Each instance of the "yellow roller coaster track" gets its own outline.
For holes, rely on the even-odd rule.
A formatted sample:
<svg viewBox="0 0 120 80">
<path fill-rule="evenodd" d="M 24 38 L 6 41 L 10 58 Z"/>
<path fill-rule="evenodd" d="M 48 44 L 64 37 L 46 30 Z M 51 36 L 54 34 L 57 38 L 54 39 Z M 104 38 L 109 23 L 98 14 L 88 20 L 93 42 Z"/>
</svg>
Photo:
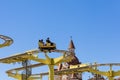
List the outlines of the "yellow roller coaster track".
<svg viewBox="0 0 120 80">
<path fill-rule="evenodd" d="M 17 62 L 21 62 L 25 60 L 31 60 L 36 61 L 39 63 L 37 64 L 36 64 L 28 66 L 28 68 L 31 67 L 31 68 L 45 65 L 48 65 L 50 72 L 49 71 L 50 80 L 55 80 L 53 79 L 54 77 L 54 65 L 56 65 L 62 62 L 64 62 L 68 61 L 72 59 L 72 54 L 71 56 L 72 53 L 68 51 L 64 50 L 51 50 L 51 52 L 63 53 L 61 54 L 63 55 L 57 58 L 51 58 L 45 53 L 44 53 L 46 57 L 46 59 L 42 59 L 37 57 L 36 54 L 40 53 L 41 51 L 38 49 L 33 49 L 35 50 L 30 50 L 23 53 L 18 54 L 8 57 L 0 59 L 0 63 L 7 63 L 8 64 Z M 20 70 L 24 70 L 26 68 L 22 67 L 20 68 L 18 68 L 9 70 L 5 73 L 9 74 L 7 75 L 13 77 L 19 80 L 21 80 L 21 74 L 19 72 Z M 35 76 L 34 78 L 32 77 L 31 76 L 29 80 L 35 80 Z"/>
<path fill-rule="evenodd" d="M 0 39 L 3 39 L 4 41 L 1 45 L 0 43 L 0 48 L 11 45 L 13 43 L 13 39 L 7 36 L 1 35 L 0 34 Z"/>
<path fill-rule="evenodd" d="M 120 66 L 120 63 L 108 63 L 106 64 L 81 64 L 75 65 L 71 67 L 68 69 L 63 70 L 59 71 L 55 71 L 55 75 L 60 75 L 58 76 L 69 74 L 75 73 L 90 72 L 95 74 L 99 74 L 105 76 L 107 76 L 109 80 L 113 80 L 115 76 L 119 76 L 120 75 L 120 71 L 113 71 L 112 68 L 114 66 Z M 24 67 L 19 67 L 21 68 L 17 68 L 9 70 L 5 73 L 9 74 L 7 75 L 15 78 L 16 76 L 17 80 L 20 75 L 21 77 L 21 74 L 18 74 L 18 70 L 19 71 L 24 69 Z M 32 74 L 30 78 L 28 79 L 30 80 L 34 80 L 38 79 L 42 80 L 42 76 L 49 75 L 49 72 L 42 72 L 44 73 L 36 74 Z M 111 68 L 107 71 L 100 71 L 96 68 L 100 67 L 103 66 L 101 67 L 105 66 L 109 66 Z M 40 63 L 36 64 L 34 64 L 27 67 L 35 68 L 36 67 L 43 66 L 46 64 Z"/>
</svg>

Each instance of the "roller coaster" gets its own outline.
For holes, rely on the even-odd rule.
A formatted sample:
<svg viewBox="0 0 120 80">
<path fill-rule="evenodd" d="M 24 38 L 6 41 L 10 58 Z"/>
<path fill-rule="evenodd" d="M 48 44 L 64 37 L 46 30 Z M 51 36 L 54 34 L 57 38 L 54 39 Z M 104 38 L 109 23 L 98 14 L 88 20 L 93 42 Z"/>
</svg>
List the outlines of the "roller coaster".
<svg viewBox="0 0 120 80">
<path fill-rule="evenodd" d="M 73 65 L 69 65 L 67 68 L 58 70 L 55 69 L 54 66 L 64 63 L 66 63 L 72 61 L 74 59 L 74 55 L 75 55 L 73 51 L 69 50 L 60 50 L 56 48 L 56 44 L 50 41 L 48 37 L 45 44 L 42 39 L 38 41 L 38 48 L 36 49 L 29 50 L 22 53 L 18 53 L 18 54 L 3 58 L 0 59 L 0 63 L 11 64 L 9 63 L 14 63 L 18 62 L 22 64 L 22 67 L 11 69 L 5 72 L 7 73 L 9 77 L 12 77 L 16 79 L 17 80 L 42 80 L 43 77 L 48 75 L 49 80 L 85 80 L 83 79 L 66 79 L 60 78 L 66 75 L 68 76 L 72 74 L 82 74 L 84 72 L 89 72 L 96 75 L 100 75 L 100 78 L 91 78 L 88 80 L 118 80 L 120 79 L 115 79 L 116 76 L 120 76 L 120 70 L 117 71 L 113 70 L 113 67 L 116 66 L 120 66 L 120 63 L 112 63 L 102 64 L 92 63 L 94 64 L 88 63 L 85 64 L 83 63 Z M 13 42 L 13 40 L 9 37 L 2 35 L 0 35 L 0 38 L 4 40 L 4 43 L 0 44 L 0 48 L 2 48 L 6 46 L 10 46 Z M 32 68 L 36 68 L 39 67 L 44 66 L 47 65 L 50 71 L 37 74 L 32 74 Z M 60 53 L 61 55 L 61 56 L 56 58 L 52 58 L 47 55 L 50 53 Z M 109 66 L 109 70 L 101 70 L 98 68 L 102 66 L 103 67 Z M 42 52 L 45 56 L 45 59 L 41 58 L 43 57 L 38 57 L 38 54 L 41 54 Z M 30 64 L 29 61 L 31 60 L 37 62 L 36 64 Z M 104 75 L 105 77 L 106 75 L 107 79 L 103 78 Z M 57 78 L 54 77 L 58 76 L 57 77 Z"/>
</svg>

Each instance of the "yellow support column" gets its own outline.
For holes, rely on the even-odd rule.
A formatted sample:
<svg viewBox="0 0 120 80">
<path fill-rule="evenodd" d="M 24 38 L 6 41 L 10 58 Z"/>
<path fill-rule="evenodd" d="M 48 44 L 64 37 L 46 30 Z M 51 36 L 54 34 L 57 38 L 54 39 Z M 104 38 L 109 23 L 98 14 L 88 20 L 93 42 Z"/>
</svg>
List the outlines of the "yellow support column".
<svg viewBox="0 0 120 80">
<path fill-rule="evenodd" d="M 109 80 L 114 80 L 114 78 L 112 77 L 108 77 Z"/>
<path fill-rule="evenodd" d="M 54 65 L 48 65 L 49 67 L 49 80 L 54 80 Z"/>
<path fill-rule="evenodd" d="M 114 71 L 112 69 L 112 65 L 110 65 L 110 71 L 108 71 L 109 74 L 108 79 L 110 80 L 114 80 Z"/>
</svg>

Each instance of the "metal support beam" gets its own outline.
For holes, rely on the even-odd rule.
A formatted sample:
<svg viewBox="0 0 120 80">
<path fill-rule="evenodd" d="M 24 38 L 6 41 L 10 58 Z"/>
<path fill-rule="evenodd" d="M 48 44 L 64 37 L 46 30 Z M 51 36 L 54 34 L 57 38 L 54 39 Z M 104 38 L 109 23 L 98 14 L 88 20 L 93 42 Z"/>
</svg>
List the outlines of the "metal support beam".
<svg viewBox="0 0 120 80">
<path fill-rule="evenodd" d="M 49 69 L 49 80 L 54 80 L 54 65 L 48 65 Z"/>
</svg>

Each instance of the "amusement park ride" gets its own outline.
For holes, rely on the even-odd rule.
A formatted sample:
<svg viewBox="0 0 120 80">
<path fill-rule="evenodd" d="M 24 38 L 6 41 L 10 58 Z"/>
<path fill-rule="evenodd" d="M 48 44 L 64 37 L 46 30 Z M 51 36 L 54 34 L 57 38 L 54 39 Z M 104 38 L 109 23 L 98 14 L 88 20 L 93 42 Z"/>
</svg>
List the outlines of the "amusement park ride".
<svg viewBox="0 0 120 80">
<path fill-rule="evenodd" d="M 19 54 L 18 54 L 4 58 L 2 58 L 0 59 L 0 63 L 4 63 L 8 64 L 17 62 L 21 62 L 21 63 L 23 67 L 16 68 L 6 71 L 9 77 L 12 77 L 16 79 L 17 80 L 42 80 L 42 77 L 46 75 L 48 75 L 49 79 L 47 80 L 85 80 L 83 79 L 82 78 L 82 73 L 85 72 L 89 72 L 95 75 L 94 76 L 94 77 L 87 80 L 120 80 L 120 79 L 115 79 L 116 76 L 120 76 L 120 70 L 116 71 L 115 71 L 111 68 L 114 66 L 120 66 L 120 63 L 116 63 L 102 64 L 96 64 L 98 63 L 90 64 L 82 64 L 75 55 L 75 51 L 74 53 L 75 47 L 73 42 L 71 39 L 70 44 L 68 50 L 58 50 L 55 43 L 51 42 L 49 38 L 48 37 L 45 44 L 42 39 L 38 41 L 38 49 L 26 51 L 26 52 Z M 32 74 L 32 68 L 34 68 L 43 66 L 46 65 L 47 65 L 50 71 L 38 74 Z M 0 35 L 0 38 L 4 40 L 5 42 L 1 44 L 0 43 L 0 48 L 11 45 L 13 42 L 13 40 L 9 37 L 2 35 Z M 52 58 L 48 56 L 48 53 L 52 53 L 50 52 L 55 53 L 60 53 L 63 55 L 61 56 L 56 58 Z M 109 66 L 109 70 L 107 71 L 102 71 L 97 68 L 101 66 Z M 44 53 L 45 57 L 45 59 L 41 58 L 35 55 L 41 54 L 39 53 Z M 29 62 L 30 60 L 38 62 L 36 63 L 38 64 L 32 64 L 32 66 Z M 58 66 L 58 69 L 55 69 L 54 66 Z M 104 78 L 107 77 L 106 79 Z"/>
</svg>

